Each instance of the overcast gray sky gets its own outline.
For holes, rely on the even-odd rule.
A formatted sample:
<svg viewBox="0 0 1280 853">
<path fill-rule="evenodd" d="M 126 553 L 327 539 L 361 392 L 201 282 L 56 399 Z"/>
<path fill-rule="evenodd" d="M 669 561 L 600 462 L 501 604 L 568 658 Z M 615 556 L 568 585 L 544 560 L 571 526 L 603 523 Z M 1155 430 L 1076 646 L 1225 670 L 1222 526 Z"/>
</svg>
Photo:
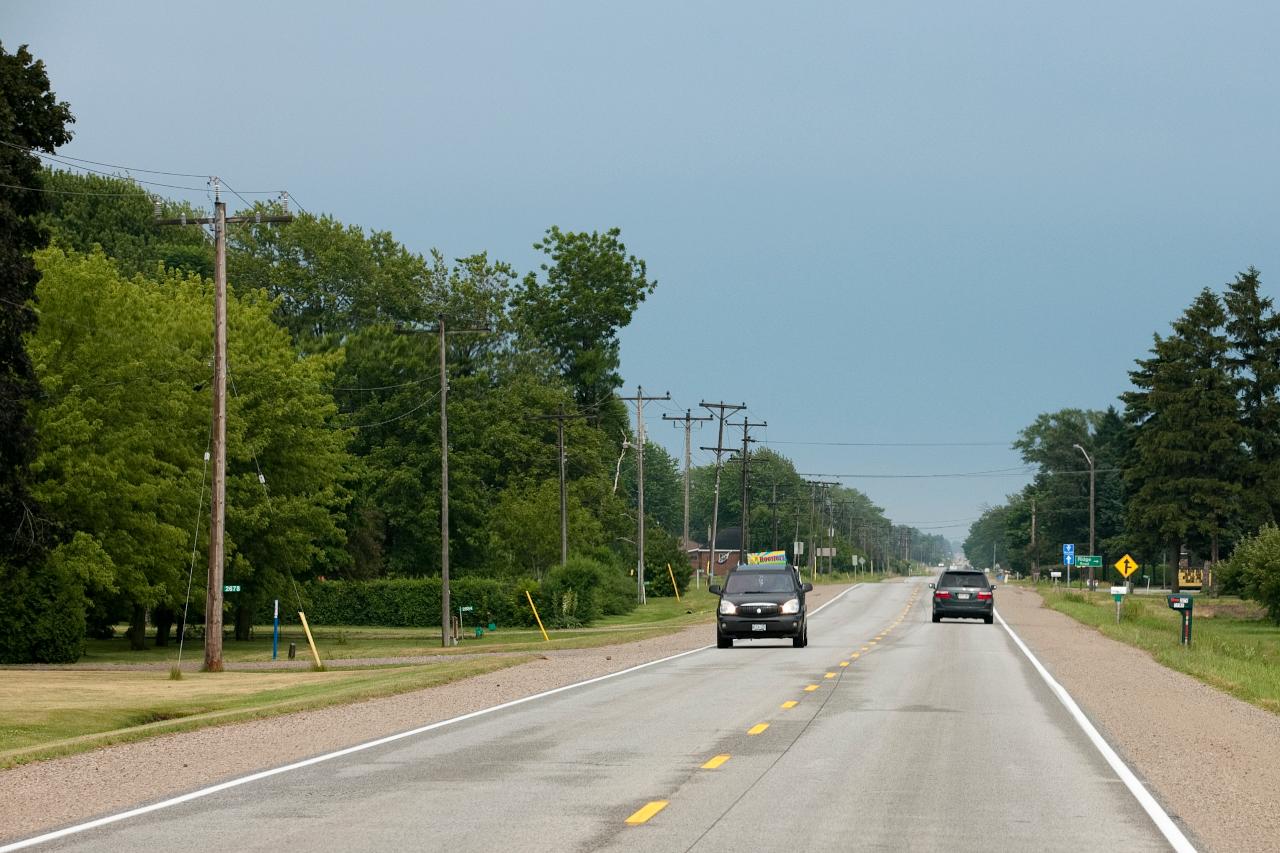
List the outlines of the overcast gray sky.
<svg viewBox="0 0 1280 853">
<path fill-rule="evenodd" d="M 1280 275 L 1277 204 L 1280 187 L 1280 4 L 1187 2 L 637 3 L 105 3 L 8 0 L 0 8 L 0 34 L 9 50 L 28 42 L 78 119 L 69 155 L 145 168 L 222 175 L 238 189 L 289 189 L 308 210 L 392 232 L 414 250 L 461 256 L 481 250 L 528 270 L 537 260 L 529 245 L 551 224 L 578 231 L 620 226 L 629 249 L 646 259 L 660 286 L 623 335 L 623 371 L 630 393 L 672 391 L 670 408 L 651 406 L 650 434 L 678 450 L 678 433 L 657 418 L 707 399 L 746 400 L 753 418 L 769 420 L 767 437 L 805 472 L 912 475 L 1004 469 L 1020 462 L 1005 443 L 1043 410 L 1108 406 L 1127 385 L 1127 370 L 1202 286 L 1220 286 L 1250 263 L 1261 268 L 1268 293 Z M 963 522 L 1026 482 L 1019 476 L 850 480 L 903 522 Z M 781 442 L 982 443 L 971 447 L 844 447 Z M 939 531 L 963 539 L 964 523 Z"/>
</svg>

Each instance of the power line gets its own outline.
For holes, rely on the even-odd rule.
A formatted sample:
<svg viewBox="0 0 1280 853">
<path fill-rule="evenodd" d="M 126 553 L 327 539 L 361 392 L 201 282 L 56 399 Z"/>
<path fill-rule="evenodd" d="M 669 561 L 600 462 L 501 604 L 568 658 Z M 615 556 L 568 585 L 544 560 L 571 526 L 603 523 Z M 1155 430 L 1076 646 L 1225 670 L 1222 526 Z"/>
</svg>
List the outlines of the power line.
<svg viewBox="0 0 1280 853">
<path fill-rule="evenodd" d="M 873 447 L 979 447 L 994 446 L 1009 447 L 1012 443 L 1007 441 L 995 442 L 843 442 L 821 441 L 774 441 L 765 440 L 765 444 L 816 446 Z"/>
<path fill-rule="evenodd" d="M 45 157 L 53 157 L 83 163 L 87 163 L 97 166 L 120 169 L 132 172 L 139 172 L 177 177 L 194 177 L 201 178 L 209 176 L 200 174 L 163 171 L 131 167 L 62 155 L 47 154 L 32 148 L 0 140 L 0 144 L 38 156 Z"/>
</svg>

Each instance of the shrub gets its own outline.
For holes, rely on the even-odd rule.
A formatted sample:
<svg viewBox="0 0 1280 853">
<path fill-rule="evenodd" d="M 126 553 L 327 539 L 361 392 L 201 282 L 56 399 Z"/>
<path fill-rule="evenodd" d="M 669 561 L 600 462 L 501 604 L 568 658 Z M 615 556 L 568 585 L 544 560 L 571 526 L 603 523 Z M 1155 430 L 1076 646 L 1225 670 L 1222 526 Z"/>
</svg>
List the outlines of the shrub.
<svg viewBox="0 0 1280 853">
<path fill-rule="evenodd" d="M 360 580 L 356 581 L 318 581 L 307 585 L 303 593 L 309 621 L 316 624 L 331 625 L 368 625 L 400 627 L 431 627 L 439 624 L 441 615 L 441 582 L 439 578 Z M 528 588 L 536 590 L 536 584 L 524 579 L 505 581 L 487 578 L 462 577 L 450 580 L 451 607 L 470 606 L 474 608 L 469 621 L 525 626 L 535 624 L 523 592 Z M 264 621 L 270 621 L 269 607 Z"/>
<path fill-rule="evenodd" d="M 1256 535 L 1241 542 L 1223 568 L 1222 582 L 1224 587 L 1237 588 L 1243 596 L 1257 601 L 1267 608 L 1268 614 L 1276 623 L 1280 625 L 1280 529 L 1273 524 L 1267 524 Z"/>
<path fill-rule="evenodd" d="M 573 556 L 563 565 L 552 569 L 541 587 L 540 609 L 544 615 L 544 621 L 557 627 L 576 627 L 589 624 L 603 614 L 604 587 L 609 583 L 609 569 L 605 564 L 587 557 Z"/>
<path fill-rule="evenodd" d="M 86 631 L 84 585 L 75 567 L 53 557 L 31 569 L 0 563 L 0 663 L 73 663 L 83 655 Z"/>
</svg>

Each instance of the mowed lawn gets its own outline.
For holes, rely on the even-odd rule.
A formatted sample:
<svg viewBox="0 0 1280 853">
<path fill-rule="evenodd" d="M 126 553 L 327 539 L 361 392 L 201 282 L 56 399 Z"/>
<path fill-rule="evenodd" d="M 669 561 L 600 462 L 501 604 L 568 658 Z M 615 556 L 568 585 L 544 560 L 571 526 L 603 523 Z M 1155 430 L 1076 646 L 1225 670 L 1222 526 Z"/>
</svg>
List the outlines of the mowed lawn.
<svg viewBox="0 0 1280 853">
<path fill-rule="evenodd" d="M 531 661 L 532 656 L 505 655 L 421 665 L 318 672 L 304 671 L 185 673 L 181 680 L 170 680 L 168 671 L 7 670 L 0 674 L 0 767 L 164 733 L 378 697 L 422 689 Z"/>
<path fill-rule="evenodd" d="M 1120 623 L 1116 624 L 1115 603 L 1107 591 L 1056 590 L 1042 586 L 1036 590 L 1050 607 L 1094 627 L 1109 637 L 1149 651 L 1157 661 L 1267 710 L 1280 714 L 1280 627 L 1265 616 L 1258 605 L 1235 598 L 1195 595 L 1192 645 L 1188 648 L 1180 644 L 1181 615 L 1167 607 L 1165 596 L 1127 595 Z"/>
<path fill-rule="evenodd" d="M 571 629 L 548 628 L 548 642 L 537 628 L 499 626 L 493 633 L 482 625 L 483 635 L 476 637 L 474 624 L 467 624 L 459 645 L 446 648 L 441 646 L 439 626 L 424 628 L 310 625 L 322 661 L 333 661 L 481 653 L 519 653 L 551 650 L 591 648 L 651 638 L 712 621 L 718 600 L 703 589 L 688 592 L 679 603 L 674 597 L 654 598 L 628 614 L 600 619 L 592 627 Z M 80 664 L 150 663 L 163 666 L 176 662 L 178 650 L 175 639 L 167 647 L 155 647 L 150 636 L 146 650 L 131 650 L 121 631 L 111 640 L 89 640 Z M 269 626 L 255 626 L 252 639 L 244 641 L 225 640 L 223 660 L 232 663 L 271 661 L 272 630 Z M 297 624 L 282 625 L 278 659 L 287 659 L 288 644 L 295 643 L 298 661 L 311 661 L 311 654 L 301 626 Z M 201 640 L 187 640 L 183 652 L 184 663 L 199 663 L 203 658 L 203 645 Z"/>
</svg>

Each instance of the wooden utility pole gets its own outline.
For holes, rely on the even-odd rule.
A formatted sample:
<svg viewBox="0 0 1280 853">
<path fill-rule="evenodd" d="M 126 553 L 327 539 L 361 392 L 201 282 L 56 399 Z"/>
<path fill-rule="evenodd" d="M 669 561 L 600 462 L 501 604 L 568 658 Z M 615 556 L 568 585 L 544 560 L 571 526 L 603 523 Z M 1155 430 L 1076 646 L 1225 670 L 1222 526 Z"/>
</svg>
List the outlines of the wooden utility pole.
<svg viewBox="0 0 1280 853">
<path fill-rule="evenodd" d="M 1032 577 L 1035 582 L 1039 581 L 1038 553 L 1036 547 L 1037 525 L 1037 515 L 1036 502 L 1034 498 L 1031 499 L 1032 518 L 1031 533 L 1031 541 Z"/>
<path fill-rule="evenodd" d="M 637 395 L 633 397 L 621 397 L 622 400 L 636 402 L 637 406 L 637 501 L 638 505 L 637 518 L 637 599 L 640 604 L 646 603 L 646 595 L 644 585 L 645 567 L 644 563 L 645 549 L 644 471 L 645 424 L 643 417 L 643 408 L 646 401 L 671 400 L 669 392 L 659 396 L 645 396 L 641 386 L 637 386 Z"/>
<path fill-rule="evenodd" d="M 694 423 L 700 423 L 714 420 L 711 416 L 697 417 L 691 416 L 691 410 L 687 409 L 684 417 L 677 417 L 663 414 L 661 419 L 684 424 L 684 458 L 683 481 L 683 534 L 682 545 L 687 555 L 689 548 L 690 472 L 691 464 L 691 430 Z"/>
<path fill-rule="evenodd" d="M 728 449 L 723 447 L 725 419 L 733 414 L 746 408 L 745 404 L 709 403 L 701 400 L 700 405 L 710 411 L 717 410 L 717 414 L 713 415 L 719 420 L 717 443 L 715 447 L 700 447 L 704 450 L 714 450 L 716 454 L 712 525 L 710 535 L 708 576 L 713 577 L 715 573 L 716 541 L 718 534 L 718 517 L 722 453 Z"/>
<path fill-rule="evenodd" d="M 749 544 L 749 477 L 748 473 L 749 457 L 749 443 L 754 442 L 749 436 L 749 428 L 756 426 L 767 427 L 767 422 L 751 423 L 746 417 L 741 424 L 743 431 L 741 455 L 741 511 L 740 564 L 746 564 Z M 730 424 L 736 426 L 739 424 Z"/>
<path fill-rule="evenodd" d="M 212 430 L 211 439 L 212 463 L 211 517 L 205 613 L 204 670 L 208 672 L 223 672 L 222 640 L 225 546 L 227 331 L 226 229 L 228 224 L 253 223 L 279 223 L 292 221 L 292 214 L 239 216 L 227 217 L 225 204 L 220 198 L 220 182 L 214 176 L 210 181 L 215 193 L 214 213 L 213 217 L 182 217 L 166 219 L 156 218 L 157 225 L 212 225 L 214 230 L 214 347 L 212 393 Z"/>
<path fill-rule="evenodd" d="M 396 328 L 397 333 L 414 334 L 424 333 L 437 335 L 440 381 L 441 485 L 441 580 L 442 646 L 448 647 L 454 644 L 451 628 L 450 575 L 448 424 L 447 413 L 448 386 L 447 365 L 447 334 L 488 333 L 493 331 L 489 325 L 451 329 L 446 329 L 446 319 L 442 313 L 437 319 L 437 328 Z"/>
<path fill-rule="evenodd" d="M 557 414 L 531 417 L 532 420 L 551 420 L 556 422 L 557 436 L 557 450 L 559 477 L 560 522 L 561 555 L 560 564 L 564 565 L 567 561 L 568 546 L 567 539 L 567 498 L 566 473 L 565 422 L 569 420 L 584 418 L 584 414 L 576 413 L 565 413 L 563 404 L 560 404 Z"/>
</svg>

